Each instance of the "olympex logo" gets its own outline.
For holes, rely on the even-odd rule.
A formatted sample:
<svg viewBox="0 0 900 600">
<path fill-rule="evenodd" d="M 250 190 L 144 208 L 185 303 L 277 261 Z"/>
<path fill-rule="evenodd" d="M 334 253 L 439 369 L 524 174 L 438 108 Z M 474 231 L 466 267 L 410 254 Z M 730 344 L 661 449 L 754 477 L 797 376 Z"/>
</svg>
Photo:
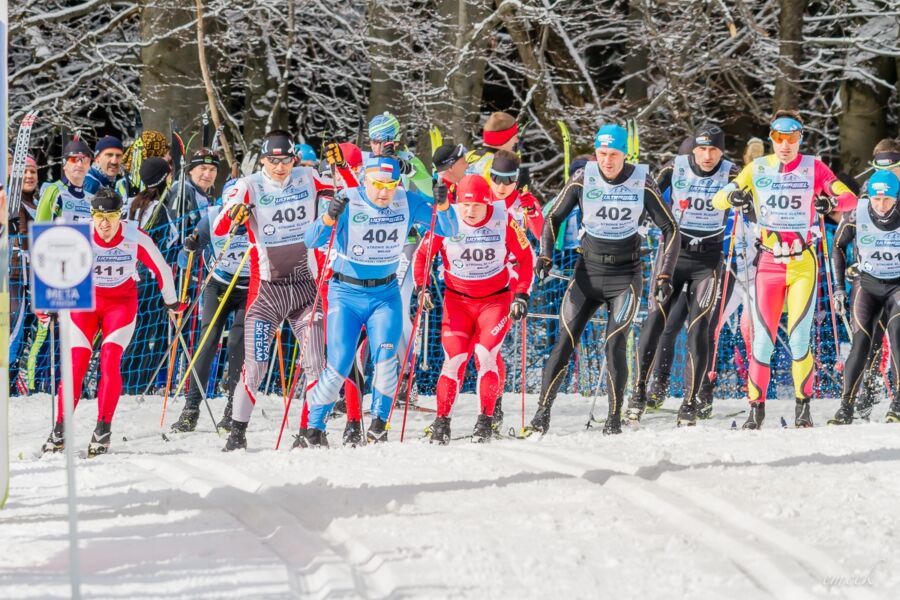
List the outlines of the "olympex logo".
<svg viewBox="0 0 900 600">
<path fill-rule="evenodd" d="M 890 232 L 881 237 L 881 239 L 876 240 L 875 245 L 876 248 L 895 248 L 900 247 L 900 233 L 896 232 Z"/>
<path fill-rule="evenodd" d="M 773 191 L 790 190 L 800 190 L 807 189 L 809 186 L 808 182 L 803 178 L 793 173 L 788 173 L 783 176 L 779 182 L 773 182 L 771 187 Z"/>
<path fill-rule="evenodd" d="M 603 199 L 608 201 L 629 202 L 638 202 L 638 195 L 631 189 L 624 185 L 619 185 L 606 192 L 608 193 L 603 194 Z"/>
<path fill-rule="evenodd" d="M 689 193 L 708 193 L 712 190 L 709 189 L 714 185 L 714 181 L 709 178 L 704 178 L 695 182 L 691 185 L 689 189 Z"/>
</svg>

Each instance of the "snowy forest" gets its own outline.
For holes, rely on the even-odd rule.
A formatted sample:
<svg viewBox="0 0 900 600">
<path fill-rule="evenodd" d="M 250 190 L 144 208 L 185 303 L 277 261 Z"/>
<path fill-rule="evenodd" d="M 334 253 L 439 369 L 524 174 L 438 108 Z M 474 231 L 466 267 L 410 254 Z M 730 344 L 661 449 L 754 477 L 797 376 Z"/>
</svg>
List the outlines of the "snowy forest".
<svg viewBox="0 0 900 600">
<path fill-rule="evenodd" d="M 508 110 L 526 127 L 525 160 L 537 191 L 553 192 L 562 180 L 561 138 L 556 120 L 567 121 L 576 151 L 586 150 L 599 123 L 636 116 L 640 124 L 642 159 L 656 165 L 671 157 L 688 131 L 705 121 L 717 122 L 727 131 L 730 154 L 737 156 L 749 136 L 764 137 L 769 117 L 776 108 L 798 107 L 809 125 L 805 145 L 839 170 L 855 175 L 864 170 L 877 140 L 898 134 L 900 50 L 900 0 L 370 0 L 366 2 L 214 0 L 49 0 L 39 3 L 13 2 L 10 17 L 10 118 L 16 123 L 28 110 L 41 109 L 34 147 L 42 164 L 54 164 L 62 128 L 93 140 L 107 133 L 131 139 L 139 110 L 145 128 L 167 132 L 174 121 L 183 132 L 196 131 L 211 98 L 237 160 L 251 152 L 267 128 L 284 128 L 317 148 L 324 138 L 358 139 L 368 118 L 387 109 L 400 117 L 406 142 L 427 156 L 429 125 L 439 125 L 445 137 L 472 147 L 486 112 Z M 209 88 L 204 85 L 203 67 L 208 67 Z"/>
</svg>

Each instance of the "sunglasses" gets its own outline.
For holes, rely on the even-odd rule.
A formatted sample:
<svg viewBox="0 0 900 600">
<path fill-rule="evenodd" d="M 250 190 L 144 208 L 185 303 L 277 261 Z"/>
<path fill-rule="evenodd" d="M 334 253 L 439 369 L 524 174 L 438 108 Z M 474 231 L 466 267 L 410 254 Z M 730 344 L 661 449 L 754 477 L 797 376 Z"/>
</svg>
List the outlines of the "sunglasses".
<svg viewBox="0 0 900 600">
<path fill-rule="evenodd" d="M 76 164 L 79 163 L 87 162 L 91 159 L 84 155 L 72 155 L 67 157 L 67 162 Z"/>
<path fill-rule="evenodd" d="M 293 163 L 294 157 L 290 156 L 279 157 L 269 156 L 264 157 L 269 163 L 277 165 L 280 164 L 288 164 Z"/>
<path fill-rule="evenodd" d="M 797 143 L 802 139 L 802 131 L 785 132 L 775 131 L 770 131 L 770 139 L 777 144 L 785 141 L 792 144 Z"/>
<path fill-rule="evenodd" d="M 399 185 L 400 181 L 398 180 L 388 181 L 384 181 L 376 179 L 370 179 L 371 183 L 375 189 L 380 190 L 393 190 Z"/>
<path fill-rule="evenodd" d="M 506 174 L 500 175 L 492 172 L 490 176 L 492 181 L 497 184 L 506 185 L 518 182 L 518 172 L 511 174 Z"/>
<path fill-rule="evenodd" d="M 120 219 L 122 214 L 120 210 L 112 211 L 103 211 L 91 209 L 91 215 L 93 219 L 100 221 L 104 221 L 111 222 Z"/>
</svg>

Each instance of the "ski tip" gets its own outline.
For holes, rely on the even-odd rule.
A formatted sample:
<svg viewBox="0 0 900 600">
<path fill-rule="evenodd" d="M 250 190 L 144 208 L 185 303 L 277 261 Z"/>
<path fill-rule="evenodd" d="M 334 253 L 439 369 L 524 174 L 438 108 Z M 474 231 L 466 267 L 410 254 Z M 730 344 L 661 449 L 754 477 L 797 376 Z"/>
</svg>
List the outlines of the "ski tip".
<svg viewBox="0 0 900 600">
<path fill-rule="evenodd" d="M 165 433 L 162 433 L 161 436 L 163 440 L 163 441 L 167 442 L 171 441 L 170 440 Z"/>
<path fill-rule="evenodd" d="M 736 420 L 733 420 L 730 427 L 733 430 L 737 430 L 737 425 Z"/>
<path fill-rule="evenodd" d="M 782 428 L 787 428 L 787 423 L 784 417 L 782 417 L 784 416 L 780 417 L 780 423 Z"/>
</svg>

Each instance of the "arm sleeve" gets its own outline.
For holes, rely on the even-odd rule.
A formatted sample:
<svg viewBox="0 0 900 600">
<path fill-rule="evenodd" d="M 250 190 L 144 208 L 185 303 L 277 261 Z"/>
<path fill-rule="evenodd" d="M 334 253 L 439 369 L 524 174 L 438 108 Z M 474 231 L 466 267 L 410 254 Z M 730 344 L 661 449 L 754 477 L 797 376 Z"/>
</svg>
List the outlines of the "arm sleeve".
<svg viewBox="0 0 900 600">
<path fill-rule="evenodd" d="M 528 192 L 526 192 L 521 195 L 525 206 L 529 207 L 529 210 L 524 211 L 524 219 L 527 228 L 536 239 L 540 240 L 542 235 L 545 219 L 539 202 L 534 195 Z"/>
<path fill-rule="evenodd" d="M 211 236 L 210 229 L 211 225 L 208 214 L 205 214 L 198 223 L 195 231 L 197 232 L 201 248 L 205 248 L 211 244 Z"/>
<path fill-rule="evenodd" d="M 667 195 L 670 191 L 673 169 L 673 165 L 667 165 L 661 170 L 656 179 L 657 185 L 663 197 L 668 197 Z"/>
<path fill-rule="evenodd" d="M 748 165 L 743 168 L 733 180 L 718 191 L 713 198 L 713 207 L 720 210 L 726 210 L 731 208 L 731 204 L 728 200 L 728 195 L 734 190 L 752 188 L 752 165 Z"/>
<path fill-rule="evenodd" d="M 56 201 L 59 195 L 59 190 L 55 184 L 50 184 L 45 186 L 40 195 L 36 215 L 34 220 L 38 223 L 45 222 L 49 222 L 53 220 L 56 210 Z"/>
<path fill-rule="evenodd" d="M 648 174 L 645 189 L 644 200 L 646 209 L 652 220 L 663 231 L 660 246 L 660 259 L 657 275 L 665 274 L 671 277 L 679 254 L 681 234 L 678 230 L 677 224 L 668 206 L 664 203 L 654 180 Z"/>
<path fill-rule="evenodd" d="M 855 209 L 857 204 L 857 198 L 849 188 L 844 183 L 840 181 L 829 167 L 819 160 L 815 158 L 815 188 L 816 192 L 825 194 L 837 200 L 836 211 L 845 212 Z"/>
<path fill-rule="evenodd" d="M 431 226 L 431 217 L 434 204 L 423 193 L 412 191 L 414 192 L 407 191 L 407 196 L 410 203 L 412 224 L 421 224 L 427 227 Z M 448 203 L 445 208 L 438 207 L 435 222 L 434 231 L 437 235 L 445 237 L 452 237 L 458 233 L 458 220 L 453 206 Z"/>
<path fill-rule="evenodd" d="M 511 216 L 508 220 L 506 235 L 506 247 L 516 260 L 514 267 L 517 277 L 514 282 L 513 293 L 521 293 L 530 294 L 533 283 L 534 253 L 524 231 Z"/>
<path fill-rule="evenodd" d="M 570 179 L 563 189 L 553 207 L 545 219 L 541 237 L 540 252 L 542 256 L 551 256 L 556 243 L 557 233 L 562 223 L 566 221 L 573 209 L 579 204 L 583 188 L 583 178 L 584 174 L 583 169 Z"/>
<path fill-rule="evenodd" d="M 421 240 L 414 256 L 413 273 L 415 286 L 418 287 L 424 285 L 425 275 L 434 258 L 442 248 L 444 238 L 430 232 Z M 428 252 L 429 242 L 431 245 L 431 253 Z M 434 241 L 430 242 L 433 236 Z"/>
<path fill-rule="evenodd" d="M 304 242 L 308 248 L 318 248 L 326 245 L 331 235 L 332 227 L 337 227 L 337 233 L 335 233 L 336 238 L 346 225 L 347 217 L 346 209 L 340 216 L 337 222 L 333 225 L 326 224 L 323 219 L 328 216 L 323 214 L 322 218 L 315 219 L 304 234 Z"/>
<path fill-rule="evenodd" d="M 249 204 L 250 198 L 248 185 L 244 179 L 240 179 L 229 191 L 224 201 L 223 206 L 213 226 L 214 230 L 217 235 L 226 235 L 232 227 L 232 220 L 229 216 L 230 208 L 239 203 Z"/>
<path fill-rule="evenodd" d="M 161 253 L 148 235 L 142 231 L 138 231 L 138 260 L 146 266 L 153 274 L 156 280 L 166 304 L 171 304 L 177 301 L 177 294 L 174 281 L 171 270 L 165 261 Z"/>
<path fill-rule="evenodd" d="M 846 254 L 846 250 L 855 237 L 856 226 L 855 219 L 855 211 L 846 211 L 843 215 L 840 223 L 834 237 L 834 248 L 831 258 L 837 289 L 845 289 L 847 260 Z"/>
</svg>

